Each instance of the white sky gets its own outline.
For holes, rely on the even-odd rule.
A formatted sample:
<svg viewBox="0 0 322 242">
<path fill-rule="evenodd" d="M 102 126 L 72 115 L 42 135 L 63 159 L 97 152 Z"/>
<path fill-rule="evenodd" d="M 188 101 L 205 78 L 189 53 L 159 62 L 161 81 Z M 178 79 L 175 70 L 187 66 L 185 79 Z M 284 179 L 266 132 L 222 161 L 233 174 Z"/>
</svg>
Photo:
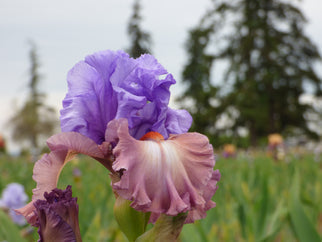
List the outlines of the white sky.
<svg viewBox="0 0 322 242">
<path fill-rule="evenodd" d="M 110 49 L 126 49 L 129 44 L 126 31 L 127 24 L 132 11 L 133 0 L 93 0 L 89 1 L 79 0 L 58 0 L 54 1 L 38 0 L 0 0 L 0 120 L 0 134 L 4 134 L 7 139 L 10 133 L 6 127 L 6 122 L 12 114 L 13 104 L 14 99 L 20 100 L 26 92 L 30 64 L 28 55 L 30 48 L 27 40 L 32 40 L 36 43 L 41 64 L 40 72 L 43 76 L 41 87 L 48 95 L 48 102 L 59 109 L 67 89 L 66 80 L 67 71 L 76 63 L 87 55 L 99 50 Z M 165 68 L 175 76 L 176 80 L 180 81 L 182 68 L 185 63 L 185 55 L 184 44 L 188 35 L 187 30 L 197 24 L 200 18 L 211 4 L 211 0 L 141 0 L 142 6 L 141 14 L 143 18 L 143 29 L 151 34 L 153 42 L 152 50 L 154 55 Z M 321 29 L 322 17 L 321 13 L 322 1 L 314 0 L 303 0 L 300 5 L 309 22 L 306 27 L 306 32 L 322 53 L 322 33 Z M 14 149 L 10 142 L 8 149 Z M 172 91 L 178 91 L 173 86 Z"/>
</svg>

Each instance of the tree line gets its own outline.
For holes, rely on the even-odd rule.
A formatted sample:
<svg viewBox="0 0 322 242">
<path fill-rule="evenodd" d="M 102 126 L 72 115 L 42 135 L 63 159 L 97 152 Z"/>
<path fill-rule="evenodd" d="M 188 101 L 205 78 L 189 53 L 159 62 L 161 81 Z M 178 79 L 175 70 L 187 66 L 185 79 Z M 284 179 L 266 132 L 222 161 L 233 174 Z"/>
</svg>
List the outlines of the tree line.
<svg viewBox="0 0 322 242">
<path fill-rule="evenodd" d="M 320 78 L 313 67 L 315 63 L 321 61 L 321 56 L 317 48 L 305 33 L 304 28 L 306 20 L 300 9 L 291 1 L 271 0 L 213 0 L 211 9 L 207 11 L 197 26 L 190 30 L 188 39 L 185 46 L 188 55 L 188 59 L 183 72 L 182 81 L 187 86 L 180 99 L 182 106 L 186 108 L 193 114 L 194 120 L 193 129 L 205 133 L 214 138 L 222 136 L 240 137 L 243 130 L 247 132 L 249 141 L 253 145 L 257 145 L 261 139 L 271 133 L 280 133 L 286 136 L 298 137 L 303 136 L 316 139 L 321 135 L 318 130 L 310 128 L 311 118 L 319 115 L 316 108 L 304 103 L 300 99 L 303 94 L 309 93 L 317 98 L 321 98 L 322 90 L 322 83 Z M 213 67 L 219 63 L 225 63 L 225 71 L 220 83 L 216 85 L 212 82 Z"/>
<path fill-rule="evenodd" d="M 211 0 L 212 7 L 206 11 L 195 27 L 191 28 L 188 34 L 185 46 L 187 58 L 182 74 L 182 83 L 184 90 L 177 99 L 177 103 L 191 113 L 194 121 L 191 131 L 196 131 L 206 134 L 214 144 L 220 145 L 220 141 L 235 140 L 247 140 L 246 144 L 257 145 L 261 139 L 271 133 L 280 133 L 286 136 L 317 138 L 322 134 L 312 128 L 312 122 L 318 122 L 321 115 L 321 108 L 314 105 L 309 105 L 300 101 L 300 97 L 308 93 L 316 99 L 321 98 L 322 90 L 322 82 L 314 68 L 314 64 L 321 61 L 321 56 L 317 48 L 305 33 L 304 29 L 306 21 L 305 17 L 299 8 L 289 1 L 275 0 Z M 28 141 L 31 148 L 39 148 L 39 136 L 51 134 L 57 124 L 53 115 L 55 111 L 44 102 L 45 95 L 39 91 L 38 86 L 40 78 L 38 71 L 38 62 L 36 52 L 36 48 L 33 44 L 30 53 L 31 68 L 29 86 L 29 95 L 23 106 L 10 121 L 13 128 L 13 138 L 17 141 Z M 129 19 L 127 30 L 130 42 L 128 53 L 135 58 L 145 53 L 151 53 L 152 39 L 150 33 L 142 29 L 141 4 L 139 0 L 134 0 L 132 14 Z M 220 79 L 218 83 L 214 83 L 214 76 Z M 218 65 L 224 70 L 223 74 L 218 69 Z"/>
</svg>

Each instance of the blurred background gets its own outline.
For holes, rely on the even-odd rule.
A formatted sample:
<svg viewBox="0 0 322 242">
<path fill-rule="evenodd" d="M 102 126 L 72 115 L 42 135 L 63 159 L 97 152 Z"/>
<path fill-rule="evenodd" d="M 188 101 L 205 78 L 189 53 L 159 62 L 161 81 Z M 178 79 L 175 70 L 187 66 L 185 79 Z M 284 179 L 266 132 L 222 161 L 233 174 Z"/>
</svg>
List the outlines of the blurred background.
<svg viewBox="0 0 322 242">
<path fill-rule="evenodd" d="M 322 46 L 322 34 L 320 30 L 321 17 L 319 10 L 322 4 L 314 0 L 294 1 L 289 2 L 296 10 L 286 5 L 289 1 L 269 1 L 246 6 L 242 0 L 225 7 L 225 1 L 202 0 L 198 1 L 140 1 L 135 9 L 133 1 L 128 0 L 118 1 L 58 1 L 50 3 L 43 1 L 1 1 L 0 16 L 1 43 L 0 50 L 1 102 L 0 133 L 6 140 L 7 150 L 12 153 L 18 153 L 22 147 L 28 147 L 28 142 L 21 137 L 18 142 L 17 135 L 12 139 L 15 127 L 8 124 L 30 99 L 32 77 L 37 75 L 34 90 L 43 96 L 42 104 L 54 109 L 57 121 L 62 100 L 67 90 L 66 75 L 73 65 L 89 54 L 104 49 L 122 49 L 137 55 L 133 49 L 138 48 L 138 53 L 150 51 L 159 61 L 177 79 L 177 85 L 172 86 L 172 106 L 188 109 L 194 116 L 194 129 L 214 137 L 212 141 L 219 145 L 223 143 L 220 139 L 234 140 L 239 143 L 238 136 L 247 137 L 247 144 L 257 145 L 270 133 L 276 132 L 294 136 L 304 135 L 315 138 L 322 135 L 320 117 L 315 111 L 321 112 L 321 105 L 319 99 L 314 97 L 321 89 L 321 69 L 320 54 Z M 36 57 L 30 57 L 32 51 Z M 48 132 L 43 135 L 48 138 Z"/>
<path fill-rule="evenodd" d="M 321 16 L 322 2 L 314 0 L 291 1 L 285 0 L 169 0 L 158 1 L 138 0 L 81 1 L 0 0 L 0 31 L 1 35 L 0 56 L 0 175 L 0 207 L 13 208 L 4 203 L 6 194 L 10 194 L 8 184 L 17 183 L 24 184 L 26 191 L 23 201 L 31 197 L 31 190 L 34 186 L 31 178 L 33 163 L 41 154 L 47 151 L 45 140 L 59 130 L 59 111 L 67 89 L 66 75 L 71 68 L 88 54 L 105 49 L 126 50 L 133 58 L 150 52 L 177 79 L 177 84 L 171 87 L 171 106 L 175 108 L 186 108 L 192 115 L 194 121 L 191 130 L 206 134 L 214 146 L 217 165 L 223 176 L 214 199 L 218 207 L 212 210 L 204 221 L 185 226 L 180 241 L 320 241 L 322 230 L 322 105 L 322 45 Z M 60 183 L 61 189 L 72 183 L 79 198 L 81 222 L 81 232 L 87 241 L 124 241 L 124 237 L 117 228 L 111 211 L 104 208 L 113 206 L 112 192 L 109 188 L 106 173 L 90 160 L 80 157 L 64 169 Z M 0 235 L 8 241 L 21 241 L 23 237 L 32 242 L 37 237 L 36 232 L 23 223 L 7 227 Z M 0 212 L 0 221 L 7 221 L 5 217 Z M 9 237 L 16 233 L 21 237 Z"/>
</svg>

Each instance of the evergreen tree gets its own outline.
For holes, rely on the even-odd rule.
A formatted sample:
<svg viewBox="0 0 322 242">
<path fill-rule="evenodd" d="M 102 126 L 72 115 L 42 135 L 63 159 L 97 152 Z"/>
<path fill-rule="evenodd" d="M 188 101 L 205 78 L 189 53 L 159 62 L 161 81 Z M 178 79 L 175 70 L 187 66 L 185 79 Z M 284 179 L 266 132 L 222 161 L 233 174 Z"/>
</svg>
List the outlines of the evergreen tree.
<svg viewBox="0 0 322 242">
<path fill-rule="evenodd" d="M 233 109 L 239 114 L 234 120 L 233 130 L 236 130 L 241 127 L 246 127 L 249 132 L 252 144 L 256 144 L 259 137 L 266 136 L 272 132 L 284 133 L 293 130 L 299 130 L 311 136 L 316 136 L 314 132 L 308 128 L 307 121 L 304 116 L 311 108 L 307 105 L 300 103 L 300 96 L 306 92 L 306 86 L 310 86 L 314 94 L 321 94 L 321 81 L 313 68 L 313 63 L 321 59 L 320 55 L 317 49 L 303 31 L 305 19 L 299 8 L 288 2 L 277 0 L 224 0 L 219 4 L 213 0 L 215 6 L 210 16 L 217 15 L 226 16 L 230 18 L 226 23 L 216 28 L 224 31 L 229 28 L 225 33 L 214 32 L 213 37 L 224 39 L 225 46 L 213 54 L 214 60 L 228 60 L 228 66 L 223 85 L 220 89 L 230 90 L 226 93 L 220 92 L 221 105 L 224 110 Z M 210 21 L 213 25 L 218 24 Z M 227 15 L 222 15 L 223 11 Z"/>
<path fill-rule="evenodd" d="M 28 85 L 29 89 L 29 94 L 24 104 L 16 113 L 10 120 L 10 124 L 14 130 L 12 135 L 15 142 L 23 142 L 25 141 L 32 150 L 32 152 L 39 152 L 40 145 L 39 141 L 42 136 L 47 137 L 53 134 L 54 130 L 58 123 L 56 115 L 54 108 L 48 106 L 44 103 L 45 99 L 45 94 L 40 92 L 39 89 L 40 76 L 38 72 L 39 65 L 37 56 L 36 52 L 36 48 L 33 43 L 30 52 L 30 59 L 31 63 L 30 76 L 31 76 L 30 81 Z"/>
<path fill-rule="evenodd" d="M 140 12 L 141 6 L 139 0 L 135 0 L 133 7 L 133 13 L 129 21 L 128 28 L 128 33 L 130 38 L 131 44 L 130 48 L 128 50 L 128 54 L 129 52 L 130 56 L 136 58 L 140 56 L 141 54 L 150 53 L 151 39 L 151 38 L 149 33 L 142 30 L 140 26 L 142 19 Z"/>
<path fill-rule="evenodd" d="M 193 29 L 189 32 L 190 38 L 186 44 L 186 48 L 188 53 L 188 62 L 185 67 L 183 72 L 182 79 L 183 83 L 186 87 L 186 89 L 178 100 L 183 108 L 187 109 L 191 114 L 194 121 L 191 128 L 192 131 L 197 131 L 206 134 L 210 134 L 212 127 L 214 127 L 216 121 L 216 117 L 211 104 L 211 99 L 215 95 L 216 90 L 210 81 L 211 68 L 214 58 L 206 53 L 206 48 L 209 42 L 210 35 L 212 31 L 212 28 L 203 29 L 198 27 Z"/>
</svg>

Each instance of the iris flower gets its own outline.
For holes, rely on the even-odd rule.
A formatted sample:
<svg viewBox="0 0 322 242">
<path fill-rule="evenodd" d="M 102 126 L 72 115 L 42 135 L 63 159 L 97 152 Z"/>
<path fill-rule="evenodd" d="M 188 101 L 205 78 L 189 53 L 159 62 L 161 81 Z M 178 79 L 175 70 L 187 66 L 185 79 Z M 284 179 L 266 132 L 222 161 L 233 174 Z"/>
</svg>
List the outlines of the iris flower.
<svg viewBox="0 0 322 242">
<path fill-rule="evenodd" d="M 7 209 L 9 209 L 9 214 L 13 221 L 15 223 L 19 225 L 24 225 L 26 222 L 23 216 L 19 215 L 17 215 L 14 211 L 14 209 L 21 208 L 19 207 L 25 206 L 28 199 L 28 197 L 25 192 L 24 188 L 21 184 L 17 183 L 11 183 L 6 186 L 2 193 L 2 196 L 0 200 L 0 208 L 3 207 Z"/>
<path fill-rule="evenodd" d="M 33 191 L 33 201 L 17 211 L 25 216 L 30 223 L 35 223 L 34 200 L 43 199 L 43 193 L 50 191 L 56 187 L 59 175 L 64 165 L 79 153 L 85 154 L 97 160 L 111 172 L 112 186 L 116 194 L 128 200 L 132 201 L 131 206 L 137 210 L 145 212 L 151 212 L 150 222 L 154 222 L 162 214 L 174 216 L 184 212 L 188 212 L 187 223 L 206 216 L 206 211 L 216 205 L 211 199 L 216 190 L 220 175 L 219 170 L 213 171 L 215 163 L 213 149 L 206 136 L 196 133 L 187 133 L 192 121 L 190 114 L 184 110 L 175 110 L 168 107 L 170 96 L 169 86 L 176 82 L 152 55 L 143 55 L 137 59 L 133 59 L 123 52 L 103 51 L 86 57 L 84 61 L 79 62 L 68 74 L 68 92 L 63 102 L 63 108 L 61 112 L 61 121 L 62 133 L 55 135 L 48 139 L 47 144 L 51 150 L 50 154 L 45 154 L 35 165 L 33 172 L 33 179 L 37 182 L 37 186 Z"/>
</svg>

